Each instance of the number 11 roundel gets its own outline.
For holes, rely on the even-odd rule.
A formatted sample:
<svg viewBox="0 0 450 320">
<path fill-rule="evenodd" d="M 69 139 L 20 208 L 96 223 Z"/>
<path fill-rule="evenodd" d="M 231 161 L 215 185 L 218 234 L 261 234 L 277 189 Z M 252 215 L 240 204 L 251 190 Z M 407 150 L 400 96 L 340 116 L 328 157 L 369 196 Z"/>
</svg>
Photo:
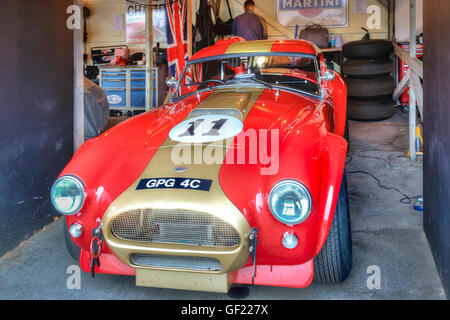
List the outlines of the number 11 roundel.
<svg viewBox="0 0 450 320">
<path fill-rule="evenodd" d="M 170 132 L 169 137 L 175 141 L 185 143 L 205 143 L 225 140 L 235 136 L 243 130 L 243 122 L 234 117 L 223 115 L 206 115 L 188 119 L 175 126 Z"/>
</svg>

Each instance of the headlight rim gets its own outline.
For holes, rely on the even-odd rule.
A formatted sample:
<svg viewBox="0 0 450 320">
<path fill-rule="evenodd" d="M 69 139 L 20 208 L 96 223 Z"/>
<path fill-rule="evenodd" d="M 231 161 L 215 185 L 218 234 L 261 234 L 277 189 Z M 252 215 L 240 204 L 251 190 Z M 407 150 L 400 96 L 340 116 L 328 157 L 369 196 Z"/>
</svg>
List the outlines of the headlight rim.
<svg viewBox="0 0 450 320">
<path fill-rule="evenodd" d="M 53 207 L 61 214 L 67 216 L 73 216 L 79 213 L 80 211 L 84 206 L 86 199 L 86 188 L 85 184 L 83 180 L 77 176 L 72 174 L 67 174 L 69 175 L 64 175 L 57 179 L 52 186 L 50 195 Z M 82 200 L 77 208 L 72 213 L 68 213 L 60 210 L 56 204 L 53 196 L 53 192 L 58 183 L 64 179 L 68 179 L 73 181 L 79 187 L 82 192 L 83 198 L 82 196 Z"/>
<path fill-rule="evenodd" d="M 312 211 L 313 203 L 311 194 L 308 188 L 301 182 L 297 180 L 293 179 L 286 179 L 280 181 L 273 186 L 269 194 L 268 201 L 269 210 L 274 218 L 278 221 L 284 224 L 289 226 L 293 226 L 298 225 L 306 221 L 309 217 Z M 294 222 L 290 222 L 284 221 L 280 218 L 280 215 L 276 213 L 272 206 L 272 199 L 275 193 L 276 189 L 287 184 L 293 184 L 299 187 L 306 194 L 309 206 L 307 212 L 302 219 Z"/>
</svg>

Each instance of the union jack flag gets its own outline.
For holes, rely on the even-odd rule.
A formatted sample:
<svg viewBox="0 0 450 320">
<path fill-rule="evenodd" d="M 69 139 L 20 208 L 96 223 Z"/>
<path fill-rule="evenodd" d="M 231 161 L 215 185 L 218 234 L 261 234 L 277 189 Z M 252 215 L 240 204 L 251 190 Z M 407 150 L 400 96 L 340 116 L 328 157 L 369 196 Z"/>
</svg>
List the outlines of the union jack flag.
<svg viewBox="0 0 450 320">
<path fill-rule="evenodd" d="M 169 74 L 175 77 L 178 79 L 186 65 L 186 60 L 188 59 L 187 46 L 187 21 L 186 17 L 187 13 L 187 0 L 165 0 L 166 5 L 167 35 L 168 49 L 167 47 Z"/>
</svg>

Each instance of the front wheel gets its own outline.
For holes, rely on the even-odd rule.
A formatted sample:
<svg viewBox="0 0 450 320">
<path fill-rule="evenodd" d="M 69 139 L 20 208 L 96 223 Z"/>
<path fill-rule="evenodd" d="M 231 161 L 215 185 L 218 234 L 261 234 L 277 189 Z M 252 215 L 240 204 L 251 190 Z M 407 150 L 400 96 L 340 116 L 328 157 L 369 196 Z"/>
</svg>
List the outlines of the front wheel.
<svg viewBox="0 0 450 320">
<path fill-rule="evenodd" d="M 332 224 L 326 241 L 321 251 L 314 259 L 314 280 L 323 283 L 336 283 L 344 281 L 348 276 L 352 268 L 352 250 L 351 229 L 346 178 L 346 175 L 344 170 L 338 201 Z"/>
</svg>

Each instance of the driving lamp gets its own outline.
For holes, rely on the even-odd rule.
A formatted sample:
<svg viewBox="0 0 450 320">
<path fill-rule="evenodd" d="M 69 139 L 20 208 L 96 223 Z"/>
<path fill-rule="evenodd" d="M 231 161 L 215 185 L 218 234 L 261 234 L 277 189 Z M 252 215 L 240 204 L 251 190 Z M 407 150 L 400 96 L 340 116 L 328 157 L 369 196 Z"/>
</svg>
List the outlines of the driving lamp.
<svg viewBox="0 0 450 320">
<path fill-rule="evenodd" d="M 311 196 L 307 188 L 302 184 L 293 180 L 284 180 L 274 186 L 271 191 L 268 199 L 270 211 L 277 220 L 288 225 L 296 225 L 306 220 L 311 212 L 312 203 Z"/>
<path fill-rule="evenodd" d="M 58 179 L 54 184 L 51 191 L 51 196 L 52 202 L 57 211 L 64 215 L 73 215 L 79 212 L 82 208 L 84 204 L 85 198 L 85 192 L 84 183 L 77 177 L 67 175 L 69 176 L 64 176 Z"/>
<path fill-rule="evenodd" d="M 77 238 L 81 237 L 84 231 L 84 230 L 81 224 L 77 223 L 75 223 L 71 225 L 69 229 L 69 232 L 73 238 Z"/>
<path fill-rule="evenodd" d="M 283 246 L 288 249 L 295 249 L 297 246 L 299 241 L 298 240 L 297 236 L 291 233 L 287 232 L 283 235 L 282 242 Z"/>
</svg>

